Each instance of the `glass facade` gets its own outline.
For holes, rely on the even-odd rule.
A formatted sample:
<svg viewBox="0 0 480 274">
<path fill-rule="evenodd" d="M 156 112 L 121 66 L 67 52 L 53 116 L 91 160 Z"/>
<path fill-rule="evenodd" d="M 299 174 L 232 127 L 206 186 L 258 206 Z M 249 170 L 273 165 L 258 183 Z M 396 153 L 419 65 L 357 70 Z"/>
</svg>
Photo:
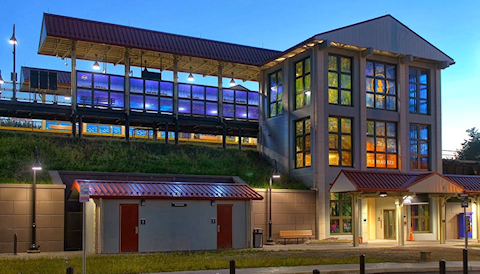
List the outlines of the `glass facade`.
<svg viewBox="0 0 480 274">
<path fill-rule="evenodd" d="M 259 94 L 256 92 L 250 92 L 243 90 L 227 89 L 223 89 L 223 116 L 228 119 L 251 120 L 258 120 L 259 116 Z"/>
<path fill-rule="evenodd" d="M 337 193 L 330 193 L 330 234 L 352 234 L 352 202 L 351 198 L 349 194 Z"/>
<path fill-rule="evenodd" d="M 396 66 L 378 62 L 368 61 L 366 63 L 366 106 L 369 108 L 392 110 L 396 110 Z"/>
<path fill-rule="evenodd" d="M 283 80 L 282 71 L 280 70 L 270 74 L 269 79 L 269 117 L 274 117 L 283 113 L 283 104 L 282 100 L 283 92 Z"/>
<path fill-rule="evenodd" d="M 298 168 L 308 167 L 311 166 L 311 122 L 310 118 L 305 118 L 295 122 L 295 146 L 296 148 L 295 167 Z"/>
<path fill-rule="evenodd" d="M 328 98 L 329 104 L 352 106 L 352 62 L 351 58 L 333 55 L 329 55 L 328 60 Z"/>
<path fill-rule="evenodd" d="M 413 170 L 429 170 L 429 126 L 425 125 L 411 124 L 410 127 L 410 168 Z"/>
<path fill-rule="evenodd" d="M 296 100 L 295 109 L 299 109 L 304 107 L 310 105 L 311 97 L 311 58 L 307 58 L 295 63 L 295 92 L 296 96 L 295 102 Z"/>
<path fill-rule="evenodd" d="M 409 111 L 412 113 L 429 114 L 428 101 L 428 97 L 429 99 L 428 92 L 428 71 L 414 68 L 409 68 Z"/>
<path fill-rule="evenodd" d="M 352 136 L 352 118 L 336 117 L 329 117 L 328 121 L 329 139 L 329 166 L 346 166 L 351 167 L 353 164 L 353 160 L 352 153 L 353 149 Z"/>
<path fill-rule="evenodd" d="M 102 74 L 95 74 L 87 72 L 77 72 L 77 105 L 81 107 L 90 107 L 108 109 L 122 109 L 125 107 L 124 102 L 124 77 L 120 76 L 114 76 Z"/>
<path fill-rule="evenodd" d="M 369 120 L 367 122 L 367 139 L 366 143 L 367 151 L 367 167 L 374 168 L 380 168 L 397 169 L 397 134 L 396 123 L 392 122 L 375 121 Z"/>
</svg>

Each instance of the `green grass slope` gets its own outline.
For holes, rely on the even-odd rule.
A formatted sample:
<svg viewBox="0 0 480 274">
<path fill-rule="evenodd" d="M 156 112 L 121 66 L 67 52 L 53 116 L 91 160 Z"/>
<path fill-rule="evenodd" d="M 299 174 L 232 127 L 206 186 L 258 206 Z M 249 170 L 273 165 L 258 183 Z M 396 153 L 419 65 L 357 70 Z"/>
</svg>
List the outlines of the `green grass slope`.
<svg viewBox="0 0 480 274">
<path fill-rule="evenodd" d="M 150 140 L 133 141 L 128 144 L 124 140 L 105 138 L 94 138 L 74 139 L 70 137 L 54 135 L 0 131 L 0 183 L 32 183 L 31 167 L 34 159 L 34 147 L 38 146 L 39 156 L 43 169 L 37 176 L 39 183 L 50 183 L 50 178 L 47 171 L 52 170 L 121 172 L 130 172 L 172 174 L 219 175 L 238 176 L 252 187 L 267 187 L 269 177 L 273 169 L 271 165 L 256 151 L 239 151 L 233 148 L 225 150 L 216 147 L 182 144 L 178 146 L 171 144 L 167 145 Z M 282 179 L 274 181 L 275 188 L 287 188 L 304 189 L 305 187 L 300 183 L 287 176 L 282 176 Z"/>
</svg>

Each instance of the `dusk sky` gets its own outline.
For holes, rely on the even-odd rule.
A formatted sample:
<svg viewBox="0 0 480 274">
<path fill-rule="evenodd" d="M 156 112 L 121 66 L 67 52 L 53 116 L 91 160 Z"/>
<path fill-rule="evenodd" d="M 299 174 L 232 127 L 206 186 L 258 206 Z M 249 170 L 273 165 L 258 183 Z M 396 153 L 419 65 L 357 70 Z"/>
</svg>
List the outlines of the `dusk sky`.
<svg viewBox="0 0 480 274">
<path fill-rule="evenodd" d="M 37 55 L 42 16 L 44 12 L 113 23 L 179 34 L 278 50 L 284 50 L 318 33 L 388 14 L 396 18 L 454 59 L 456 64 L 442 71 L 442 112 L 443 150 L 454 150 L 460 148 L 463 141 L 467 136 L 465 130 L 472 127 L 480 128 L 480 100 L 478 82 L 480 75 L 480 2 L 476 1 L 337 1 L 296 1 L 264 0 L 222 1 L 148 1 L 132 0 L 128 1 L 94 0 L 75 1 L 63 0 L 1 0 L 2 11 L 0 29 L 0 69 L 5 80 L 10 80 L 9 74 L 12 69 L 12 48 L 8 41 L 12 33 L 12 25 L 16 23 L 18 44 L 17 49 L 17 72 L 23 66 L 28 66 L 64 70 L 69 70 L 60 58 Z M 79 62 L 79 69 L 89 70 L 90 62 Z M 449 151 L 443 155 L 453 155 Z"/>
</svg>

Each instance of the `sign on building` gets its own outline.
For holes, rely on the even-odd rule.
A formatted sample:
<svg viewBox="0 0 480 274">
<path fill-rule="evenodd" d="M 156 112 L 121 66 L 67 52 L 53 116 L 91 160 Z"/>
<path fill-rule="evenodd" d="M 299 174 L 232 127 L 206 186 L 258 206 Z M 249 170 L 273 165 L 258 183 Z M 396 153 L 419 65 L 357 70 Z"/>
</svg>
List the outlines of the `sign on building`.
<svg viewBox="0 0 480 274">
<path fill-rule="evenodd" d="M 80 189 L 79 202 L 80 202 L 84 203 L 89 201 L 90 198 L 89 193 L 89 184 L 85 183 L 81 184 L 80 185 Z"/>
</svg>

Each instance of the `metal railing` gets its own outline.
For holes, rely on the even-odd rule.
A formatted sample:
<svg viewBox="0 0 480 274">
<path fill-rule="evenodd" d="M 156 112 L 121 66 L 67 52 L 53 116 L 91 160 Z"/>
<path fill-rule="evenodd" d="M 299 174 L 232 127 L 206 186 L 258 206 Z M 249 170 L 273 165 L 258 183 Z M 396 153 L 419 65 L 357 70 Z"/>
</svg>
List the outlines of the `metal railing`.
<svg viewBox="0 0 480 274">
<path fill-rule="evenodd" d="M 13 82 L 6 82 L 0 85 L 0 101 L 12 101 L 33 103 L 46 104 L 52 105 L 53 104 L 69 106 L 71 105 L 71 98 L 67 95 L 71 94 L 71 88 L 64 88 L 60 87 L 55 90 L 45 89 L 34 89 L 22 84 L 16 84 L 16 91 L 14 96 Z"/>
</svg>

